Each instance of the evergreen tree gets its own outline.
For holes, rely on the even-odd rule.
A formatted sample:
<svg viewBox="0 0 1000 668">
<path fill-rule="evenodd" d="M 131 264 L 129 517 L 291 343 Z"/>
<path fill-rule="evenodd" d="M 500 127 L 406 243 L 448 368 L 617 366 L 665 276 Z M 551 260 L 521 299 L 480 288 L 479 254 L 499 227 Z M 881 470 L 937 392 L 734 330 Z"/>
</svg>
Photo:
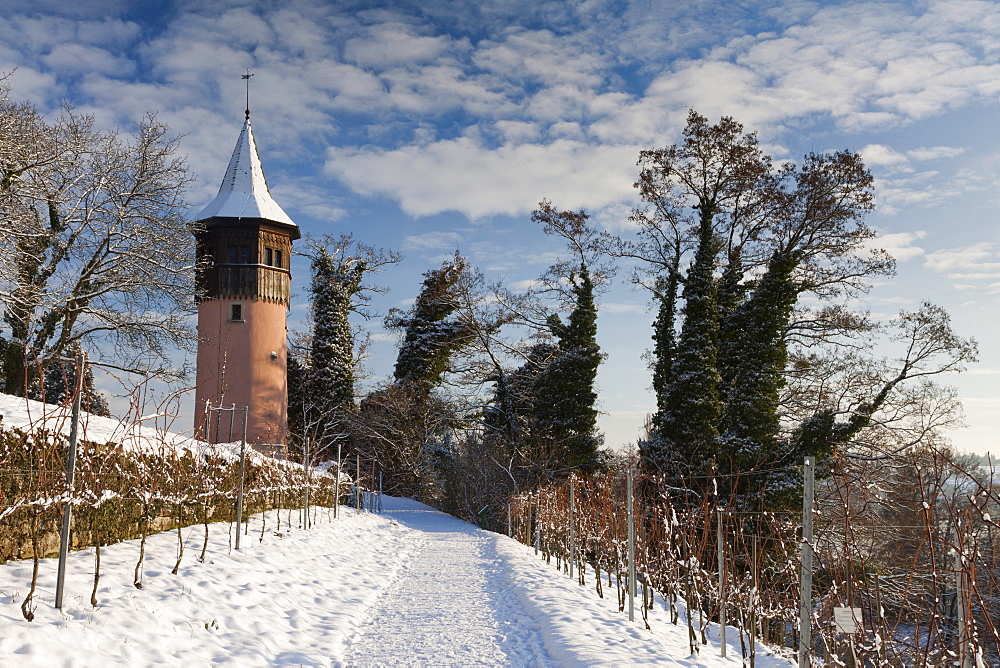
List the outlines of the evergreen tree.
<svg viewBox="0 0 1000 668">
<path fill-rule="evenodd" d="M 676 304 L 679 287 L 677 272 L 670 272 L 667 277 L 657 277 L 654 300 L 658 307 L 653 326 L 654 332 L 652 338 L 654 345 L 651 357 L 652 380 L 653 388 L 657 403 L 657 411 L 663 411 L 666 405 L 667 393 L 672 376 L 673 364 L 677 345 L 675 332 L 676 320 Z"/>
<path fill-rule="evenodd" d="M 549 318 L 548 325 L 557 342 L 555 357 L 544 367 L 535 380 L 533 391 L 533 421 L 537 434 L 551 441 L 565 454 L 563 458 L 564 467 L 589 473 L 596 469 L 598 448 L 602 441 L 596 430 L 596 394 L 594 387 L 598 367 L 602 357 L 596 340 L 597 318 L 593 283 L 586 265 L 581 265 L 579 272 L 570 275 L 571 288 L 577 303 L 564 324 L 555 313 Z"/>
</svg>

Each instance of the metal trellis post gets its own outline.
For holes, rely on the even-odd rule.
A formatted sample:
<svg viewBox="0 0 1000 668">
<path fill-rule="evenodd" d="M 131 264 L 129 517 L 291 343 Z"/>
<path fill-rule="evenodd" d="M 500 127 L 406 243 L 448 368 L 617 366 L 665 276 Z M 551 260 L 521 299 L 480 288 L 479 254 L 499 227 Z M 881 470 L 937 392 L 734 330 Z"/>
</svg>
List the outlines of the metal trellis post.
<svg viewBox="0 0 1000 668">
<path fill-rule="evenodd" d="M 339 518 L 339 505 L 341 476 L 342 452 L 342 444 L 338 439 L 337 450 L 337 458 L 336 479 L 335 488 L 334 511 L 334 517 L 335 519 Z"/>
<path fill-rule="evenodd" d="M 719 578 L 719 588 L 720 602 L 719 615 L 720 637 L 720 654 L 724 659 L 727 655 L 726 618 L 725 572 L 724 549 L 723 522 L 723 510 L 720 506 L 717 510 L 717 550 Z"/>
<path fill-rule="evenodd" d="M 244 495 L 245 458 L 246 444 L 246 436 L 248 416 L 248 407 L 243 407 L 243 434 L 241 439 L 238 489 L 236 511 L 236 526 L 235 549 L 240 550 L 240 543 L 242 516 Z"/>
<path fill-rule="evenodd" d="M 814 501 L 815 461 L 813 457 L 805 457 L 804 464 L 804 476 L 800 588 L 800 635 L 798 664 L 800 668 L 808 668 L 811 664 L 811 627 L 812 605 L 811 601 L 812 585 L 813 537 L 813 505 Z"/>
<path fill-rule="evenodd" d="M 86 366 L 86 353 L 81 353 L 77 358 L 75 397 L 72 412 L 70 437 L 66 465 L 67 499 L 63 512 L 62 521 L 55 601 L 55 607 L 61 610 L 62 606 L 65 578 L 66 564 L 70 542 L 72 517 L 72 505 L 74 489 L 75 470 L 81 402 L 83 390 L 83 378 Z"/>
<path fill-rule="evenodd" d="M 303 528 L 309 529 L 309 496 L 310 490 L 309 485 L 310 481 L 309 460 L 309 438 L 303 439 L 303 468 L 304 478 L 303 511 L 304 515 L 303 520 Z"/>
</svg>

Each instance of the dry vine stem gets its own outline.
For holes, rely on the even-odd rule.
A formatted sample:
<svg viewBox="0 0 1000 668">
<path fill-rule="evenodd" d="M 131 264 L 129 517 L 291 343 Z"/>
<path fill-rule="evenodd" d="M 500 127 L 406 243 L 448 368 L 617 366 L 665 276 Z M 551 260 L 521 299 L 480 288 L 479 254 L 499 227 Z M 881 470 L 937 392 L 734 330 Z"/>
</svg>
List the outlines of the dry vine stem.
<svg viewBox="0 0 1000 668">
<path fill-rule="evenodd" d="M 1000 661 L 1000 523 L 1000 498 L 996 471 L 942 449 L 926 449 L 897 454 L 891 461 L 844 460 L 831 467 L 817 487 L 813 628 L 816 650 L 833 662 L 848 661 L 881 666 L 936 666 L 960 655 L 989 665 Z M 646 608 L 655 593 L 661 596 L 674 624 L 680 621 L 680 600 L 692 614 L 684 616 L 693 652 L 707 642 L 707 627 L 718 618 L 720 596 L 717 566 L 717 509 L 715 500 L 691 492 L 698 481 L 640 477 L 637 486 L 637 568 L 650 592 L 642 596 Z M 798 529 L 801 512 L 763 507 L 758 496 L 723 500 L 727 618 L 738 627 L 743 656 L 752 662 L 755 641 L 792 646 L 798 617 Z M 603 595 L 601 575 L 607 574 L 607 587 L 616 586 L 620 610 L 626 607 L 625 493 L 620 473 L 578 480 L 575 510 L 578 560 L 594 568 L 596 593 Z M 540 527 L 542 556 L 562 568 L 569 553 L 567 542 L 568 495 L 563 485 L 558 483 L 510 499 L 512 535 L 530 544 L 535 526 Z M 755 477 L 758 490 L 780 484 L 784 490 L 797 473 L 796 469 L 742 472 L 741 478 Z M 849 641 L 833 624 L 836 607 L 860 607 L 859 632 Z M 740 486 L 735 475 L 727 487 Z"/>
</svg>

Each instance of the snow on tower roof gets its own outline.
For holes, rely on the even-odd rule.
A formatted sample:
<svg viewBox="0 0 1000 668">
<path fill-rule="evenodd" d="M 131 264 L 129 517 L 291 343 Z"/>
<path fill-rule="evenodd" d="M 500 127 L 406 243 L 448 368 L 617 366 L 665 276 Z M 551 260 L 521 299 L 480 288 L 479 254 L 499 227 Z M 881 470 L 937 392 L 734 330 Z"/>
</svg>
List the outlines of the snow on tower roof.
<svg viewBox="0 0 1000 668">
<path fill-rule="evenodd" d="M 296 227 L 291 219 L 274 200 L 269 191 L 248 116 L 244 124 L 218 194 L 198 215 L 194 220 L 203 220 L 213 217 L 248 218 L 259 218 Z"/>
</svg>

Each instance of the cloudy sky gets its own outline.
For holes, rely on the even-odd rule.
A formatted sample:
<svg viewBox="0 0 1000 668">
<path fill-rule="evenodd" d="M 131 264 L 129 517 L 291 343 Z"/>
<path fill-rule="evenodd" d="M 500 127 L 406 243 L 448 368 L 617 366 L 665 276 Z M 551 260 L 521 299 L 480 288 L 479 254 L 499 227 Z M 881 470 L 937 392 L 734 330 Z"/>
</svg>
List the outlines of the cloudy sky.
<svg viewBox="0 0 1000 668">
<path fill-rule="evenodd" d="M 380 307 L 409 303 L 423 273 L 458 248 L 490 277 L 523 282 L 554 261 L 560 246 L 531 225 L 528 215 L 543 197 L 564 209 L 585 208 L 603 228 L 622 232 L 637 200 L 633 187 L 638 151 L 675 142 L 689 107 L 713 119 L 729 114 L 756 131 L 774 158 L 799 160 L 805 152 L 847 149 L 860 151 L 877 178 L 878 208 L 868 220 L 900 262 L 897 277 L 880 282 L 860 305 L 885 318 L 927 299 L 947 307 L 959 332 L 979 339 L 983 360 L 967 373 L 947 380 L 959 388 L 970 426 L 952 436 L 961 449 L 995 452 L 1000 422 L 1000 139 L 1000 5 L 990 1 L 961 0 L 897 2 L 667 0 L 420 0 L 392 2 L 296 0 L 134 0 L 4 0 L 4 21 L 0 23 L 0 71 L 10 72 L 14 96 L 53 113 L 65 99 L 106 127 L 127 126 L 151 110 L 184 137 L 182 146 L 198 179 L 188 195 L 195 212 L 214 196 L 240 129 L 245 101 L 241 74 L 252 68 L 251 104 L 256 135 L 273 195 L 306 233 L 353 233 L 360 240 L 401 251 L 407 260 L 380 279 L 393 290 Z M 648 347 L 651 320 L 646 297 L 621 283 L 603 296 L 599 340 L 609 356 L 600 374 L 602 422 L 610 446 L 634 441 L 653 402 L 642 352 Z M 305 315 L 308 270 L 296 265 L 292 327 Z M 379 335 L 372 370 L 387 374 L 393 361 L 392 341 Z"/>
</svg>

